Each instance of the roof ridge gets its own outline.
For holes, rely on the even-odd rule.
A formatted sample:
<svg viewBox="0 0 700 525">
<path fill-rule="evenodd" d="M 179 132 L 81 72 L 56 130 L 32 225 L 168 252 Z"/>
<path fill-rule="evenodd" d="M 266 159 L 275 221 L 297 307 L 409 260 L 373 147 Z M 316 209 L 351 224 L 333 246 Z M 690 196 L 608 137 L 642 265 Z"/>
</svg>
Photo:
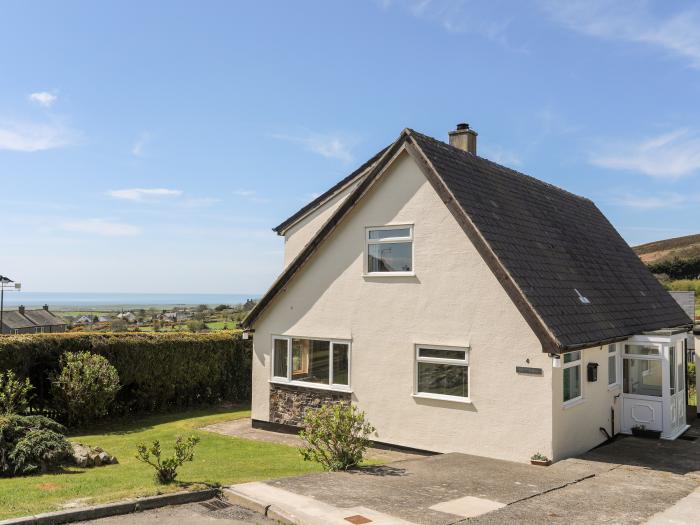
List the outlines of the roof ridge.
<svg viewBox="0 0 700 525">
<path fill-rule="evenodd" d="M 443 141 L 409 128 L 405 128 L 412 134 L 434 142 L 441 147 L 451 150 L 455 153 L 460 155 L 466 160 L 486 163 L 508 171 L 516 176 L 525 178 L 533 182 L 578 199 L 591 203 L 594 201 L 584 196 L 573 193 L 560 187 L 509 167 L 503 165 L 484 157 L 468 153 Z"/>
</svg>

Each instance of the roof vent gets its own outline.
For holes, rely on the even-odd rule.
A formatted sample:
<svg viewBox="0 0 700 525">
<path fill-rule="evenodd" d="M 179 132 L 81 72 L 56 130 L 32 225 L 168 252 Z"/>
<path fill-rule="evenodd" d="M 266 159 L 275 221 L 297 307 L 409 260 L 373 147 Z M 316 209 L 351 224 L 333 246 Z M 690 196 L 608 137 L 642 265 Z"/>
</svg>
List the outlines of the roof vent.
<svg viewBox="0 0 700 525">
<path fill-rule="evenodd" d="M 470 129 L 469 124 L 465 123 L 459 123 L 454 131 L 449 131 L 449 144 L 452 146 L 474 155 L 476 155 L 477 137 L 478 133 Z"/>
<path fill-rule="evenodd" d="M 591 304 L 591 301 L 586 297 L 581 294 L 578 289 L 574 289 L 574 290 L 578 296 L 579 299 L 581 303 L 587 305 Z"/>
</svg>

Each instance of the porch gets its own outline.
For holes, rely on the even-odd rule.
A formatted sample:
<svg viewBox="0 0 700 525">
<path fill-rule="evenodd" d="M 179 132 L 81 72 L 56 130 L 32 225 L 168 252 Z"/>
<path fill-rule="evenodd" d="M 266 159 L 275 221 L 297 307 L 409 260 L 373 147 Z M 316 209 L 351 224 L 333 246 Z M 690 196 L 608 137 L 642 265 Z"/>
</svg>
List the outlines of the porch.
<svg viewBox="0 0 700 525">
<path fill-rule="evenodd" d="M 656 434 L 662 438 L 672 440 L 682 435 L 690 427 L 687 423 L 687 394 L 686 390 L 687 360 L 686 350 L 689 335 L 686 329 L 679 328 L 649 332 L 634 336 L 622 343 L 621 363 L 623 384 L 620 408 L 622 413 L 621 426 L 621 433 Z"/>
</svg>

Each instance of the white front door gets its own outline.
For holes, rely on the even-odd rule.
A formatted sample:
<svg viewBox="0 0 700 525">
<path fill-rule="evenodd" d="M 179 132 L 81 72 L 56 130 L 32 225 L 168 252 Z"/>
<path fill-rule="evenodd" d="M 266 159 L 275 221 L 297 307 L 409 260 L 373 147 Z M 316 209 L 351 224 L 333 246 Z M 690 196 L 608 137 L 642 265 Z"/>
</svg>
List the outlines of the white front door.
<svg viewBox="0 0 700 525">
<path fill-rule="evenodd" d="M 683 341 L 677 341 L 676 344 L 668 348 L 669 356 L 669 424 L 667 429 L 664 429 L 666 434 L 670 436 L 675 435 L 686 426 L 686 403 L 685 380 L 685 371 L 684 350 Z"/>
<path fill-rule="evenodd" d="M 633 428 L 637 427 L 649 430 L 662 431 L 664 419 L 663 386 L 664 365 L 661 345 L 653 344 L 625 344 L 623 348 L 623 355 L 622 432 L 631 433 Z"/>
<path fill-rule="evenodd" d="M 623 346 L 622 432 L 631 433 L 633 429 L 642 427 L 647 430 L 660 431 L 663 438 L 674 439 L 686 429 L 686 405 L 684 348 L 682 340 L 671 341 L 667 340 L 663 342 L 650 342 L 628 343 Z"/>
</svg>

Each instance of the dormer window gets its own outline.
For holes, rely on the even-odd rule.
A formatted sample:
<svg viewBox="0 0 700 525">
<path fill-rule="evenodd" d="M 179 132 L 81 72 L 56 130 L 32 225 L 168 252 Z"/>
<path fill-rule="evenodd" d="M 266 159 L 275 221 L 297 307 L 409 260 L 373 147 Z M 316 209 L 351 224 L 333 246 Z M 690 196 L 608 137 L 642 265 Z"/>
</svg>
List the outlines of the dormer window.
<svg viewBox="0 0 700 525">
<path fill-rule="evenodd" d="M 396 226 L 371 227 L 366 229 L 367 275 L 373 275 L 413 275 L 413 225 L 407 225 Z"/>
</svg>

